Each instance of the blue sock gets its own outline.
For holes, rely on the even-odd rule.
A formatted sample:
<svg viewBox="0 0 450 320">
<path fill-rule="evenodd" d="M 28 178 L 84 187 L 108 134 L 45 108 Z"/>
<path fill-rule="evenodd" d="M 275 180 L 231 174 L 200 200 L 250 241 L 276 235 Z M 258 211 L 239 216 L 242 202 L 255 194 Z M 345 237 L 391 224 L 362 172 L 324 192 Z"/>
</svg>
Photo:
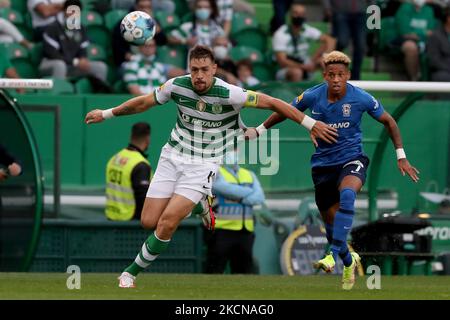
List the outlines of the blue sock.
<svg viewBox="0 0 450 320">
<path fill-rule="evenodd" d="M 327 240 L 330 245 L 331 245 L 333 238 L 333 225 L 331 224 L 325 223 L 326 235 Z"/>
<path fill-rule="evenodd" d="M 354 212 L 354 205 L 356 197 L 356 193 L 353 189 L 345 188 L 340 192 L 340 207 L 336 214 L 334 219 L 333 232 L 333 238 L 331 248 L 331 252 L 335 260 L 336 261 L 341 252 L 345 253 L 346 247 L 348 252 L 346 240 L 347 242 L 347 236 L 351 228 L 353 220 Z"/>
<path fill-rule="evenodd" d="M 342 249 L 341 247 L 341 253 L 340 251 L 339 255 L 343 262 L 344 266 L 348 267 L 351 265 L 352 261 L 352 257 L 348 249 L 348 247 L 346 243 L 345 245 Z"/>
</svg>

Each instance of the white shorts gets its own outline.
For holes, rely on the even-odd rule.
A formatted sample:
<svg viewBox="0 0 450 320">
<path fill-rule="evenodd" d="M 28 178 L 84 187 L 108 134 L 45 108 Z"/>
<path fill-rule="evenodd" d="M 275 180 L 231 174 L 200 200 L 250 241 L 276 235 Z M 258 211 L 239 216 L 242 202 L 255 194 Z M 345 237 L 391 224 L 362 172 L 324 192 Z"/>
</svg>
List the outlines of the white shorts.
<svg viewBox="0 0 450 320">
<path fill-rule="evenodd" d="M 153 198 L 171 198 L 174 193 L 185 197 L 191 200 L 192 202 L 197 203 L 206 195 L 212 195 L 212 184 L 219 167 L 219 163 L 206 161 L 194 161 L 181 155 L 171 146 L 166 144 L 162 149 L 155 174 L 152 179 L 146 196 Z"/>
</svg>

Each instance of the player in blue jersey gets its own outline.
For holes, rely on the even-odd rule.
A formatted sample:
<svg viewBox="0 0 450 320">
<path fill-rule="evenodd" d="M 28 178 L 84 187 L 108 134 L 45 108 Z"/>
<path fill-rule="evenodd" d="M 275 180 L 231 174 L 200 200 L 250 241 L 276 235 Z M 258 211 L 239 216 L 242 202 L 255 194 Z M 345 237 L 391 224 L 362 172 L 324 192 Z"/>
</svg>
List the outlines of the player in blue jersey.
<svg viewBox="0 0 450 320">
<path fill-rule="evenodd" d="M 399 170 L 403 175 L 408 174 L 414 182 L 418 182 L 418 170 L 410 165 L 405 154 L 399 129 L 396 122 L 392 117 L 374 97 L 365 91 L 348 83 L 350 76 L 349 66 L 351 61 L 343 52 L 333 51 L 324 58 L 325 69 L 323 74 L 325 82 L 307 90 L 293 101 L 292 105 L 301 111 L 310 110 L 313 118 L 326 123 L 330 126 L 338 129 L 338 138 L 336 143 L 328 143 L 311 135 L 316 151 L 311 158 L 312 176 L 315 187 L 315 196 L 316 202 L 326 227 L 327 239 L 331 246 L 331 252 L 324 258 L 318 261 L 314 266 L 327 272 L 332 272 L 338 257 L 342 259 L 344 264 L 343 281 L 343 289 L 349 290 L 353 287 L 355 280 L 355 271 L 360 259 L 356 252 L 349 253 L 346 239 L 352 225 L 356 195 L 361 189 L 365 181 L 369 160 L 362 148 L 361 118 L 365 112 L 385 126 L 396 149 Z M 257 128 L 249 130 L 246 137 L 253 138 L 285 119 L 277 114 L 272 114 L 266 121 Z"/>
</svg>

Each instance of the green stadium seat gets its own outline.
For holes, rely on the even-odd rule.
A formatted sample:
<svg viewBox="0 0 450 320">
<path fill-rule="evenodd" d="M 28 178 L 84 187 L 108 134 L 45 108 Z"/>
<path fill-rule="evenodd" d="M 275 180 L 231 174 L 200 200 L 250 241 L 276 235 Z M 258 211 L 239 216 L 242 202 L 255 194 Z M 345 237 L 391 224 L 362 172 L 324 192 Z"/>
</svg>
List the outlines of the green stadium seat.
<svg viewBox="0 0 450 320">
<path fill-rule="evenodd" d="M 81 17 L 82 25 L 86 27 L 88 37 L 90 41 L 105 48 L 109 48 L 111 45 L 111 36 L 109 32 L 104 25 L 104 21 L 101 15 L 94 11 L 87 11 L 83 12 Z"/>
<path fill-rule="evenodd" d="M 230 55 L 231 59 L 235 62 L 237 62 L 244 59 L 248 59 L 253 63 L 260 63 L 264 61 L 264 58 L 261 52 L 254 48 L 246 46 L 235 46 L 237 47 L 233 47 L 230 51 Z"/>
<path fill-rule="evenodd" d="M 81 2 L 83 6 L 83 10 L 93 10 L 94 8 L 94 4 L 96 0 L 81 0 Z"/>
<path fill-rule="evenodd" d="M 183 17 L 185 13 L 190 11 L 190 9 L 188 5 L 186 0 L 173 0 L 173 1 L 175 5 L 175 14 L 179 17 Z"/>
<path fill-rule="evenodd" d="M 27 1 L 29 0 L 13 0 L 15 1 L 11 1 L 11 8 L 23 14 L 27 12 L 28 8 L 27 7 Z"/>
<path fill-rule="evenodd" d="M 379 52 L 385 52 L 388 48 L 388 44 L 398 36 L 397 28 L 395 20 L 395 17 L 386 17 L 381 19 L 381 27 L 379 31 L 379 37 L 378 48 Z"/>
<path fill-rule="evenodd" d="M 11 43 L 7 44 L 4 44 L 8 52 L 9 57 L 11 60 L 18 59 L 29 59 L 30 54 L 28 49 L 17 43 Z"/>
<path fill-rule="evenodd" d="M 24 18 L 22 15 L 22 13 L 13 9 L 7 8 L 1 8 L 0 11 L 0 17 L 5 19 L 17 26 L 25 24 L 24 23 Z"/>
<path fill-rule="evenodd" d="M 120 21 L 125 17 L 128 12 L 125 10 L 112 10 L 107 13 L 104 18 L 106 28 L 111 32 L 117 24 Z"/>
<path fill-rule="evenodd" d="M 247 29 L 241 31 L 237 34 L 232 35 L 232 39 L 236 42 L 237 45 L 240 45 L 252 47 L 260 51 L 261 52 L 265 52 L 267 45 L 267 34 L 260 29 Z"/>
<path fill-rule="evenodd" d="M 159 46 L 157 49 L 157 61 L 164 63 L 173 65 L 181 68 L 186 70 L 187 56 L 187 48 L 183 46 Z"/>
<path fill-rule="evenodd" d="M 113 89 L 115 93 L 128 93 L 125 83 L 123 80 L 119 80 L 115 82 L 113 86 Z"/>
<path fill-rule="evenodd" d="M 254 64 L 253 65 L 253 75 L 262 82 L 274 80 L 274 73 L 271 67 L 268 65 L 264 63 L 256 63 Z"/>
<path fill-rule="evenodd" d="M 162 30 L 166 33 L 168 33 L 174 29 L 178 28 L 180 24 L 180 20 L 177 16 L 172 14 L 168 14 L 162 11 L 160 11 L 155 13 L 155 18 L 159 24 Z"/>
<path fill-rule="evenodd" d="M 363 60 L 361 68 L 362 71 L 367 72 L 372 72 L 374 69 L 374 58 L 372 57 L 364 57 Z"/>
<path fill-rule="evenodd" d="M 91 85 L 90 81 L 86 78 L 81 78 L 80 80 L 76 81 L 75 85 L 74 83 L 75 91 L 76 93 L 81 94 L 92 93 L 93 91 L 92 85 Z"/>
<path fill-rule="evenodd" d="M 95 61 L 105 61 L 106 59 L 106 53 L 104 48 L 96 44 L 91 43 L 87 49 L 87 55 L 88 59 Z"/>
<path fill-rule="evenodd" d="M 33 47 L 29 52 L 30 55 L 29 58 L 32 63 L 37 66 L 39 65 L 42 59 L 43 53 L 43 44 L 41 43 L 35 43 Z"/>
<path fill-rule="evenodd" d="M 381 81 L 391 81 L 392 79 L 392 77 L 390 73 L 382 72 L 374 73 L 376 72 L 361 72 L 361 80 Z"/>
<path fill-rule="evenodd" d="M 231 34 L 232 37 L 238 34 L 242 31 L 250 29 L 251 30 L 255 29 L 259 29 L 259 24 L 257 20 L 252 16 L 245 13 L 239 12 L 235 12 L 233 15 L 232 21 Z"/>
<path fill-rule="evenodd" d="M 180 24 L 184 24 L 183 23 L 192 21 L 194 16 L 192 12 L 187 12 L 189 13 L 183 13 L 185 14 L 181 15 Z"/>
<path fill-rule="evenodd" d="M 37 69 L 37 65 L 33 64 L 30 60 L 26 59 L 24 59 L 18 58 L 20 59 L 15 59 L 11 61 L 14 67 L 18 73 L 21 78 L 37 78 L 39 77 L 39 73 Z"/>
</svg>

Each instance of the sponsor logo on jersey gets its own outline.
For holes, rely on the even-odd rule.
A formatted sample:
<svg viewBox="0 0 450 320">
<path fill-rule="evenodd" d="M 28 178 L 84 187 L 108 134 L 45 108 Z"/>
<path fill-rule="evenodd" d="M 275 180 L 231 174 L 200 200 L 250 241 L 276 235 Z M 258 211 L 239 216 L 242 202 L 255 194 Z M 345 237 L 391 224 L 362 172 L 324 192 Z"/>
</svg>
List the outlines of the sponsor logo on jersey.
<svg viewBox="0 0 450 320">
<path fill-rule="evenodd" d="M 212 112 L 216 114 L 218 114 L 222 112 L 222 105 L 221 105 L 218 103 L 214 103 L 212 106 Z"/>
<path fill-rule="evenodd" d="M 350 117 L 351 113 L 351 105 L 349 104 L 346 104 L 342 105 L 343 116 L 346 117 Z"/>
<path fill-rule="evenodd" d="M 350 124 L 350 122 L 342 122 L 338 123 L 332 123 L 328 124 L 330 127 L 338 129 L 349 128 Z"/>
<path fill-rule="evenodd" d="M 212 128 L 217 128 L 221 126 L 222 126 L 222 121 L 211 121 L 194 118 L 186 114 L 182 113 L 181 116 L 181 118 L 186 122 L 195 125 L 199 125 L 203 127 Z"/>
</svg>

